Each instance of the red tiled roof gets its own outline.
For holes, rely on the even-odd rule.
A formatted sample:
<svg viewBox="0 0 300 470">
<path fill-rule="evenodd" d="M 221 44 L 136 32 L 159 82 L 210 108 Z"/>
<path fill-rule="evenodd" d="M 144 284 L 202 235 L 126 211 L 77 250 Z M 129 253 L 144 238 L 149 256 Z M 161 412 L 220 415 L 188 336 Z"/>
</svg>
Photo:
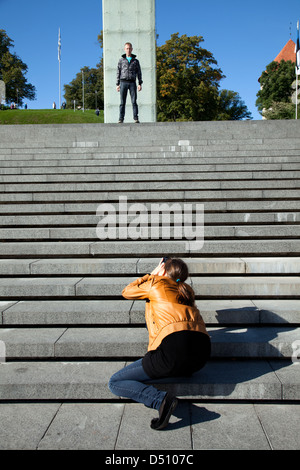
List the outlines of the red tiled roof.
<svg viewBox="0 0 300 470">
<path fill-rule="evenodd" d="M 282 60 L 287 61 L 291 60 L 292 62 L 296 62 L 295 44 L 293 40 L 291 39 L 289 39 L 289 40 L 281 51 L 274 60 L 275 61 L 279 62 L 282 61 Z"/>
</svg>

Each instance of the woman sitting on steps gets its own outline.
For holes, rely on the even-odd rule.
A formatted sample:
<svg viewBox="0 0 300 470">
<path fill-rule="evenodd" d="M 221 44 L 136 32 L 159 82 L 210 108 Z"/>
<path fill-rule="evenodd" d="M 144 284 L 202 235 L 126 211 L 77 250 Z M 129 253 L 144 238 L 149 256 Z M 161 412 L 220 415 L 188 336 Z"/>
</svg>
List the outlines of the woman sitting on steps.
<svg viewBox="0 0 300 470">
<path fill-rule="evenodd" d="M 113 375 L 109 382 L 109 388 L 115 395 L 129 398 L 159 411 L 159 417 L 151 420 L 151 428 L 158 430 L 165 428 L 168 424 L 171 415 L 178 403 L 178 399 L 169 393 L 159 390 L 147 382 L 151 380 L 169 377 L 188 376 L 201 369 L 206 363 L 210 355 L 210 340 L 203 320 L 198 309 L 195 304 L 195 297 L 193 289 L 184 282 L 188 277 L 188 267 L 181 259 L 169 258 L 164 258 L 152 272 L 136 280 L 127 286 L 121 293 L 127 299 L 146 299 L 145 317 L 149 335 L 148 351 L 144 357 L 125 367 Z"/>
</svg>

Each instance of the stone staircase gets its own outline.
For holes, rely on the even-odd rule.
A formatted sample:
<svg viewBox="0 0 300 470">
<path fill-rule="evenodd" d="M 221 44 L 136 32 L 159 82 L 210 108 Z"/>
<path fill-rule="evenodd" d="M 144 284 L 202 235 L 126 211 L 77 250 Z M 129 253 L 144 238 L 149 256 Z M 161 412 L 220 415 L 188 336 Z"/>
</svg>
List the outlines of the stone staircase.
<svg viewBox="0 0 300 470">
<path fill-rule="evenodd" d="M 0 191 L 1 205 L 0 240 L 0 366 L 0 401 L 76 400 L 83 401 L 107 401 L 118 400 L 107 388 L 109 377 L 126 363 L 142 356 L 147 350 L 147 333 L 144 323 L 144 302 L 122 300 L 121 291 L 130 281 L 154 268 L 163 255 L 178 256 L 186 260 L 190 269 L 190 281 L 196 293 L 197 302 L 212 338 L 212 358 L 205 368 L 188 380 L 177 379 L 157 381 L 157 385 L 189 400 L 269 400 L 273 402 L 300 401 L 300 121 L 176 123 L 130 125 L 0 126 Z M 173 238 L 180 223 L 180 213 L 171 221 L 170 234 L 159 239 L 126 237 L 127 224 L 119 227 L 120 239 L 99 240 L 96 230 L 100 220 L 98 205 L 108 204 L 116 210 L 116 220 L 121 221 L 120 197 L 132 209 L 150 211 L 154 204 L 162 204 L 192 207 L 190 229 L 195 228 L 197 204 L 204 204 L 204 244 L 200 250 L 194 249 L 191 238 Z M 136 233 L 141 229 L 132 216 L 128 223 Z M 162 232 L 161 222 L 156 228 Z"/>
</svg>

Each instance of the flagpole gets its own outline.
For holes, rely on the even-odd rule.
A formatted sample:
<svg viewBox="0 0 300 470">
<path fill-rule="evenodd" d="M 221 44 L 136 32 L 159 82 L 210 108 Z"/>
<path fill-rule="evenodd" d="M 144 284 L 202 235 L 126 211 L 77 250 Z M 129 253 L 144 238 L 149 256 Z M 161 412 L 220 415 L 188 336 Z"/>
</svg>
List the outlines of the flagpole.
<svg viewBox="0 0 300 470">
<path fill-rule="evenodd" d="M 297 119 L 298 111 L 298 74 L 297 65 L 296 68 L 296 106 L 295 119 Z"/>
<path fill-rule="evenodd" d="M 58 46 L 58 52 L 59 70 L 59 109 L 61 109 L 61 40 L 60 27 L 59 29 Z"/>
<path fill-rule="evenodd" d="M 59 61 L 59 110 L 61 107 L 61 61 Z"/>
<path fill-rule="evenodd" d="M 299 34 L 299 19 L 297 22 L 297 33 L 296 52 L 296 69 L 295 67 L 296 75 L 296 114 L 295 119 L 297 119 L 298 111 L 298 76 L 300 73 L 300 53 Z"/>
<path fill-rule="evenodd" d="M 84 95 L 84 72 L 82 69 L 82 93 L 83 109 L 83 113 L 85 110 Z"/>
</svg>

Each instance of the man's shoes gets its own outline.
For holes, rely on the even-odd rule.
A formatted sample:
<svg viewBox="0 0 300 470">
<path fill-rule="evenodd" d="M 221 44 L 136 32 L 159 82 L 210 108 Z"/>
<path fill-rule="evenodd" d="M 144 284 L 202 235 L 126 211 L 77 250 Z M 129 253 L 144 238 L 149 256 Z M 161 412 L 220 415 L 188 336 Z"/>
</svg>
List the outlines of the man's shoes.
<svg viewBox="0 0 300 470">
<path fill-rule="evenodd" d="M 135 118 L 134 121 L 136 123 L 140 123 L 140 122 L 138 118 Z M 121 119 L 119 119 L 118 123 L 121 124 L 119 123 L 123 123 L 123 120 Z"/>
<path fill-rule="evenodd" d="M 175 409 L 178 404 L 178 399 L 168 393 L 165 396 L 159 410 L 159 418 L 155 418 L 151 420 L 151 424 L 150 425 L 152 429 L 159 430 L 163 429 L 168 425 L 171 415 Z"/>
</svg>

